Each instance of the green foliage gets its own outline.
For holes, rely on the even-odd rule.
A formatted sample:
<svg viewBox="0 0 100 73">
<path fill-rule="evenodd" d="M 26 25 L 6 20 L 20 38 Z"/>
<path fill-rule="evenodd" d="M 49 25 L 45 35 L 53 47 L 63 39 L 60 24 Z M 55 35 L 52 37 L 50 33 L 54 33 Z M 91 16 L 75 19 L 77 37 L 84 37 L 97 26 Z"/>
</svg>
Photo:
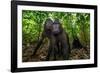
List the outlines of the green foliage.
<svg viewBox="0 0 100 73">
<path fill-rule="evenodd" d="M 90 14 L 88 13 L 81 13 L 65 12 L 52 12 L 40 11 L 24 10 L 22 12 L 22 26 L 23 40 L 23 44 L 31 43 L 36 41 L 40 38 L 41 34 L 41 33 L 43 30 L 44 23 L 47 18 L 53 18 L 51 19 L 59 18 L 59 19 L 62 24 L 62 26 L 66 32 L 67 32 L 70 39 L 70 44 L 76 36 L 77 37 L 78 37 L 82 44 L 85 45 L 89 45 L 90 41 Z"/>
</svg>

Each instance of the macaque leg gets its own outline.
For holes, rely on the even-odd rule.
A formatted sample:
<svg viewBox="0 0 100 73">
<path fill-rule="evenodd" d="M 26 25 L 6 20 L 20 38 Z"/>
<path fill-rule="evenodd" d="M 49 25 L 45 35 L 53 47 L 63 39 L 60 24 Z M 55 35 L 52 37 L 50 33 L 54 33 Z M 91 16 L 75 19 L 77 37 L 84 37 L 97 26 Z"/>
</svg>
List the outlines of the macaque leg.
<svg viewBox="0 0 100 73">
<path fill-rule="evenodd" d="M 62 54 L 61 44 L 58 40 L 57 43 L 57 54 L 60 58 L 61 56 L 63 53 Z"/>
<path fill-rule="evenodd" d="M 50 41 L 50 45 L 48 50 L 48 54 L 46 58 L 46 61 L 48 61 L 51 55 L 55 55 L 53 54 L 54 52 L 55 40 L 56 39 L 52 36 L 51 35 Z"/>
<path fill-rule="evenodd" d="M 53 47 L 53 56 L 54 56 L 53 60 L 56 60 L 57 53 L 57 49 L 56 44 L 54 49 Z"/>
<path fill-rule="evenodd" d="M 63 54 L 63 58 L 64 60 L 68 60 L 69 59 L 69 55 L 70 51 L 68 41 L 67 40 L 69 39 L 66 38 L 66 34 L 62 33 L 64 34 L 60 35 L 60 39 L 62 50 Z"/>
</svg>

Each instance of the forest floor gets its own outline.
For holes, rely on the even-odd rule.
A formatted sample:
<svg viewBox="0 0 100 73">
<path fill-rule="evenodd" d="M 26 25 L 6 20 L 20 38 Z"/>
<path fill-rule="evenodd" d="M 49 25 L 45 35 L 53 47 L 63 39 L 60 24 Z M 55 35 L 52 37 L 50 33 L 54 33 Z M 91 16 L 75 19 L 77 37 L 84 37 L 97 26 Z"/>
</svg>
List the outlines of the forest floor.
<svg viewBox="0 0 100 73">
<path fill-rule="evenodd" d="M 32 62 L 45 61 L 47 54 L 48 48 L 48 44 L 43 45 L 43 46 L 40 50 L 39 48 L 36 54 L 37 55 L 32 56 L 33 52 L 35 47 L 33 47 L 37 45 L 31 45 L 27 44 L 29 45 L 23 45 L 22 54 L 22 61 L 25 62 Z M 86 48 L 88 50 L 85 50 L 85 48 L 81 48 L 79 49 L 75 48 L 77 49 L 71 49 L 70 57 L 69 60 L 74 60 L 85 59 L 89 59 L 90 57 L 90 48 Z M 63 60 L 60 58 L 56 59 L 59 60 Z"/>
</svg>

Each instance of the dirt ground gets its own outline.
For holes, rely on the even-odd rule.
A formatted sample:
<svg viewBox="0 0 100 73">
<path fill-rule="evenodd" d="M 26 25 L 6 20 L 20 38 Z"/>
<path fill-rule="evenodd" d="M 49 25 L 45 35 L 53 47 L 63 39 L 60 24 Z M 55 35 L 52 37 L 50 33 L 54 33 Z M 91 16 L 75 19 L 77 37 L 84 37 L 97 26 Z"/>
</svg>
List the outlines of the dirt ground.
<svg viewBox="0 0 100 73">
<path fill-rule="evenodd" d="M 48 48 L 48 44 L 47 44 L 43 45 L 43 46 L 40 50 L 39 48 L 36 54 L 37 55 L 32 56 L 32 54 L 34 50 L 35 46 L 34 48 L 35 45 L 31 45 L 23 46 L 22 51 L 22 62 L 32 62 L 45 61 L 47 54 Z M 69 60 L 74 60 L 85 59 L 89 59 L 90 57 L 90 49 L 89 48 L 85 48 L 87 49 L 86 51 L 84 48 L 76 49 L 78 48 L 74 49 L 71 49 L 70 57 Z M 56 60 L 64 60 L 60 58 L 59 58 Z M 51 59 L 52 61 L 52 57 L 51 55 Z"/>
</svg>

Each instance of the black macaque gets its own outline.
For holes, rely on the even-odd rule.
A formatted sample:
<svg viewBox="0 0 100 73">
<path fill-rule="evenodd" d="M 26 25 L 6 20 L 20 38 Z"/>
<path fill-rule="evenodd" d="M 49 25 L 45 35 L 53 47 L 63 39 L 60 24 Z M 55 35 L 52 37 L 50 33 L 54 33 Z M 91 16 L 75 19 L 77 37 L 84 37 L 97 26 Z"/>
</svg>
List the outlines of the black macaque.
<svg viewBox="0 0 100 73">
<path fill-rule="evenodd" d="M 62 56 L 64 60 L 66 60 L 69 59 L 69 54 L 70 54 L 70 45 L 69 45 L 69 37 L 68 37 L 68 34 L 63 29 L 60 22 L 59 19 L 55 19 L 54 23 L 53 24 L 52 27 L 53 29 L 52 29 L 52 34 L 53 34 L 55 40 L 54 42 L 55 42 L 54 45 L 56 45 L 54 48 L 54 60 L 56 60 L 56 55 L 59 55 Z M 48 60 L 48 56 L 47 56 L 47 60 Z M 56 46 L 57 46 L 57 47 Z M 56 52 L 57 51 L 57 52 Z"/>
<path fill-rule="evenodd" d="M 67 60 L 69 58 L 70 50 L 69 41 L 68 34 L 66 37 L 66 33 L 63 29 L 61 25 L 61 24 L 58 19 L 55 19 L 54 23 L 51 19 L 47 19 L 45 22 L 44 26 L 44 30 L 42 34 L 42 36 L 37 45 L 34 51 L 33 55 L 35 55 L 38 49 L 42 43 L 42 42 L 46 36 L 47 37 L 48 37 L 50 41 L 49 49 L 48 50 L 48 54 L 46 58 L 47 62 L 52 54 L 54 56 L 54 60 L 56 60 L 56 55 L 58 55 L 62 56 L 64 60 Z"/>
<path fill-rule="evenodd" d="M 64 61 L 65 60 L 69 59 L 70 49 L 69 39 L 68 35 L 63 29 L 59 20 L 60 19 L 55 19 L 55 20 L 52 26 L 52 32 L 51 30 L 53 37 L 52 35 L 53 38 L 51 40 L 53 48 L 48 50 L 51 50 L 47 52 L 49 53 L 48 54 L 46 60 L 49 60 L 50 55 L 50 51 L 51 53 L 53 50 L 54 60 L 56 60 L 56 56 L 58 55 L 63 57 Z M 53 47 L 53 45 L 54 45 L 54 46 Z"/>
<path fill-rule="evenodd" d="M 50 41 L 51 45 L 52 44 L 51 40 L 52 41 L 51 37 L 52 38 L 53 37 L 51 32 L 52 28 L 51 26 L 53 23 L 53 21 L 49 18 L 47 19 L 46 20 L 44 24 L 44 29 L 42 33 L 41 38 L 39 40 L 39 42 L 38 42 L 36 47 L 34 51 L 32 56 L 34 56 L 41 45 L 44 39 L 44 38 L 48 37 Z M 48 48 L 53 47 L 51 46 Z"/>
</svg>

